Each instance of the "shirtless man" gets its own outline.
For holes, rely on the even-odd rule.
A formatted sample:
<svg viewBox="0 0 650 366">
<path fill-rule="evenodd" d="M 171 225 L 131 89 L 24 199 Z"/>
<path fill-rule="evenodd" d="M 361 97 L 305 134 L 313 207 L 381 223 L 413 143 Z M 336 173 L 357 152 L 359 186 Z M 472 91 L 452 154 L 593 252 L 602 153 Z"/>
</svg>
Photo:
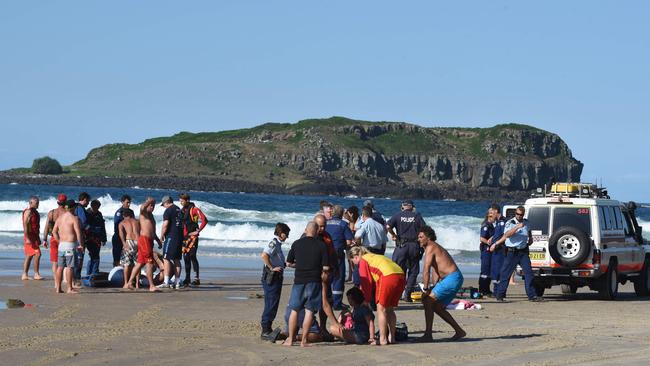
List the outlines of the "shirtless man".
<svg viewBox="0 0 650 366">
<path fill-rule="evenodd" d="M 75 263 L 74 256 L 74 251 L 85 251 L 79 219 L 73 213 L 76 206 L 74 200 L 66 200 L 64 207 L 66 212 L 61 215 L 57 220 L 52 231 L 53 236 L 59 244 L 58 249 L 58 267 L 55 276 L 55 288 L 57 293 L 62 293 L 61 282 L 64 274 L 68 287 L 67 293 L 79 293 L 73 288 L 72 271 Z"/>
<path fill-rule="evenodd" d="M 137 260 L 138 249 L 137 244 L 140 231 L 140 224 L 134 217 L 134 212 L 129 208 L 121 210 L 121 215 L 123 218 L 118 226 L 118 236 L 123 246 L 121 253 L 120 262 L 124 269 L 124 288 L 130 288 L 129 278 L 130 280 L 131 271 Z"/>
<path fill-rule="evenodd" d="M 49 211 L 47 217 L 47 224 L 43 231 L 43 242 L 45 247 L 48 248 L 48 236 L 51 235 L 55 224 L 58 218 L 66 212 L 64 205 L 67 200 L 67 196 L 64 194 L 58 194 L 57 201 L 58 207 Z M 52 272 L 55 276 L 57 271 L 58 253 L 58 242 L 53 236 L 50 240 L 49 246 L 50 254 L 50 260 L 52 264 Z M 55 286 L 56 289 L 56 283 Z"/>
<path fill-rule="evenodd" d="M 137 280 L 139 279 L 140 270 L 143 265 L 146 265 L 146 276 L 149 283 L 149 292 L 156 292 L 161 291 L 154 285 L 153 276 L 153 268 L 154 264 L 153 249 L 153 245 L 154 239 L 158 244 L 159 248 L 162 248 L 162 243 L 156 233 L 155 230 L 156 223 L 153 214 L 156 202 L 154 198 L 148 197 L 146 201 L 140 206 L 140 214 L 139 218 L 140 230 L 138 241 L 138 250 L 137 263 L 130 276 L 129 283 L 127 287 L 131 288 L 134 279 Z M 139 288 L 139 280 L 136 284 Z"/>
<path fill-rule="evenodd" d="M 420 245 L 424 250 L 424 256 L 425 260 L 423 276 L 424 292 L 422 296 L 422 301 L 424 305 L 426 328 L 421 341 L 432 341 L 432 331 L 434 312 L 440 316 L 443 320 L 453 327 L 456 333 L 450 340 L 455 341 L 464 337 L 466 333 L 453 318 L 450 313 L 446 310 L 446 306 L 455 298 L 457 292 L 463 284 L 463 277 L 455 262 L 447 251 L 436 242 L 436 235 L 434 230 L 428 226 L 423 226 L 418 233 L 418 241 Z M 433 269 L 433 282 L 431 279 L 431 269 Z M 430 286 L 431 282 L 435 283 L 432 289 Z"/>
<path fill-rule="evenodd" d="M 23 211 L 22 218 L 24 233 L 24 247 L 25 259 L 23 265 L 23 273 L 21 279 L 26 280 L 32 279 L 28 276 L 28 272 L 33 257 L 34 260 L 34 280 L 41 280 L 44 278 L 39 274 L 40 258 L 41 254 L 40 245 L 41 244 L 39 235 L 40 227 L 40 216 L 37 210 L 39 206 L 39 198 L 36 196 L 32 196 L 29 201 L 29 207 Z"/>
</svg>

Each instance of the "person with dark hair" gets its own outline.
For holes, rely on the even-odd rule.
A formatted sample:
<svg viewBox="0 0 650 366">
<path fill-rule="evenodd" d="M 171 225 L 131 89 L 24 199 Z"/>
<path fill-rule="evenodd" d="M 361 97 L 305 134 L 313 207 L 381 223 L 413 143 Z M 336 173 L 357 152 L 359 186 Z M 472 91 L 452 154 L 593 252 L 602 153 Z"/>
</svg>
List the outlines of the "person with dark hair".
<svg viewBox="0 0 650 366">
<path fill-rule="evenodd" d="M 382 213 L 375 209 L 375 207 L 373 201 L 368 199 L 364 201 L 363 206 L 364 207 L 369 207 L 372 211 L 372 219 L 378 222 L 384 226 L 386 225 L 386 221 L 383 216 Z"/>
<path fill-rule="evenodd" d="M 481 266 L 480 268 L 479 287 L 479 292 L 484 296 L 492 296 L 492 291 L 490 290 L 491 278 L 491 270 L 492 256 L 493 252 L 490 251 L 490 240 L 494 233 L 494 218 L 492 210 L 488 208 L 488 211 L 482 224 L 481 223 L 480 236 L 480 242 L 479 246 Z"/>
<path fill-rule="evenodd" d="M 432 332 L 434 313 L 439 315 L 443 320 L 453 327 L 455 334 L 450 340 L 455 341 L 464 337 L 466 333 L 458 324 L 446 309 L 446 307 L 455 297 L 457 292 L 463 284 L 463 277 L 455 262 L 449 253 L 441 245 L 436 242 L 437 238 L 434 230 L 428 226 L 424 226 L 419 230 L 418 239 L 420 246 L 424 248 L 424 255 L 425 261 L 423 275 L 423 288 L 422 301 L 424 305 L 425 317 L 425 330 L 421 340 L 426 341 L 432 341 Z M 429 285 L 433 282 L 433 286 Z"/>
<path fill-rule="evenodd" d="M 506 250 L 506 256 L 501 271 L 495 294 L 497 301 L 503 302 L 508 287 L 510 276 L 515 269 L 517 265 L 520 265 L 524 274 L 525 288 L 529 301 L 536 302 L 545 301 L 541 296 L 537 296 L 533 283 L 534 276 L 529 256 L 529 246 L 532 242 L 532 234 L 527 221 L 524 217 L 525 213 L 525 209 L 522 205 L 516 208 L 515 217 L 511 219 L 506 223 L 504 235 Z"/>
<path fill-rule="evenodd" d="M 261 282 L 264 292 L 264 307 L 261 319 L 261 337 L 264 339 L 270 336 L 273 331 L 272 324 L 276 316 L 280 300 L 283 282 L 283 273 L 286 266 L 285 259 L 281 246 L 287 239 L 289 235 L 290 229 L 285 223 L 277 223 L 275 227 L 274 237 L 263 250 L 261 255 L 264 266 L 262 272 Z"/>
<path fill-rule="evenodd" d="M 365 300 L 363 292 L 357 287 L 353 287 L 346 291 L 347 298 L 352 310 L 351 314 L 353 325 L 351 329 L 347 329 L 343 327 L 334 325 L 330 326 L 330 331 L 333 336 L 346 342 L 347 343 L 360 345 L 367 344 L 375 344 L 374 335 L 375 331 L 374 320 L 374 314 Z M 340 314 L 342 315 L 339 320 L 339 324 L 344 325 L 344 314 Z"/>
<path fill-rule="evenodd" d="M 355 237 L 357 244 L 361 244 L 368 249 L 369 252 L 376 254 L 384 255 L 386 249 L 387 237 L 385 227 L 380 223 L 376 221 L 372 218 L 372 209 L 368 206 L 364 206 L 362 210 L 362 217 L 361 219 L 362 223 L 356 232 Z"/>
<path fill-rule="evenodd" d="M 506 239 L 503 234 L 505 229 L 506 222 L 505 218 L 501 215 L 501 207 L 497 204 L 492 204 L 489 209 L 492 218 L 494 222 L 494 228 L 492 236 L 488 241 L 489 246 L 489 250 L 491 253 L 490 276 L 493 284 L 494 292 L 496 293 L 497 284 L 500 280 L 501 269 L 503 265 L 505 257 L 505 251 L 504 244 Z"/>
<path fill-rule="evenodd" d="M 37 209 L 38 209 L 40 200 L 37 196 L 31 196 L 29 202 L 29 207 L 23 210 L 22 217 L 24 236 L 24 247 L 25 259 L 23 265 L 23 272 L 21 278 L 23 280 L 27 280 L 31 279 L 28 275 L 29 268 L 33 258 L 34 260 L 34 280 L 41 280 L 43 279 L 39 272 L 41 252 L 40 247 L 41 242 L 39 237 L 40 231 L 40 215 Z"/>
<path fill-rule="evenodd" d="M 46 221 L 46 225 L 43 232 L 43 242 L 46 248 L 48 247 L 48 236 L 51 236 L 49 244 L 50 257 L 50 261 L 52 265 L 52 271 L 53 275 L 56 274 L 57 269 L 58 255 L 58 242 L 51 233 L 53 229 L 57 219 L 66 212 L 64 205 L 67 200 L 67 196 L 62 193 L 57 196 L 57 203 L 58 207 L 49 211 L 47 217 Z"/>
<path fill-rule="evenodd" d="M 78 201 L 75 210 L 75 214 L 79 220 L 82 233 L 82 235 L 85 235 L 89 229 L 88 220 L 86 210 L 90 202 L 90 195 L 86 192 L 81 192 L 78 197 Z M 84 259 L 84 251 L 75 251 L 75 265 L 73 271 L 73 276 L 76 286 L 81 287 L 81 275 Z"/>
<path fill-rule="evenodd" d="M 131 198 L 127 193 L 120 198 L 121 206 L 115 213 L 113 222 L 114 224 L 114 233 L 112 239 L 112 245 L 113 265 L 114 267 L 120 265 L 122 255 L 122 251 L 124 244 L 120 241 L 119 230 L 119 225 L 123 218 L 123 212 L 130 208 Z"/>
<path fill-rule="evenodd" d="M 353 236 L 357 229 L 356 226 L 359 219 L 359 211 L 358 207 L 353 205 L 346 209 L 343 215 L 343 219 L 348 225 L 353 234 Z M 352 262 L 349 258 L 349 246 L 345 250 L 345 254 L 348 261 L 348 265 L 350 269 L 347 274 L 346 282 L 353 282 L 353 273 L 356 273 L 356 268 Z M 352 244 L 354 245 L 354 241 Z"/>
<path fill-rule="evenodd" d="M 86 236 L 86 248 L 88 252 L 90 260 L 89 260 L 86 273 L 88 275 L 94 274 L 99 272 L 100 258 L 100 250 L 102 246 L 104 246 L 107 240 L 107 236 L 105 226 L 105 221 L 102 214 L 99 210 L 101 203 L 95 199 L 90 203 L 91 209 L 86 210 L 86 214 L 88 222 L 88 229 L 85 234 Z"/>
<path fill-rule="evenodd" d="M 346 260 L 345 250 L 351 246 L 354 237 L 347 223 L 342 220 L 343 212 L 343 207 L 337 204 L 333 209 L 332 218 L 327 221 L 326 230 L 331 237 L 338 257 L 338 271 L 332 275 L 331 285 L 333 297 L 333 306 L 334 310 L 342 310 L 343 302 L 342 304 L 346 275 Z"/>
<path fill-rule="evenodd" d="M 415 206 L 412 200 L 404 200 L 401 204 L 401 211 L 392 216 L 388 221 L 386 225 L 386 229 L 395 242 L 395 249 L 393 253 L 392 260 L 398 264 L 403 270 L 405 274 L 408 273 L 406 284 L 402 298 L 405 302 L 413 302 L 410 295 L 417 281 L 420 270 L 421 251 L 417 241 L 418 232 L 425 223 L 420 213 L 415 212 Z"/>
<path fill-rule="evenodd" d="M 208 222 L 206 217 L 203 212 L 190 201 L 190 196 L 186 192 L 179 195 L 182 208 L 184 227 L 183 256 L 185 267 L 185 278 L 183 282 L 183 286 L 196 286 L 200 285 L 199 272 L 199 263 L 197 257 L 197 253 L 199 241 L 199 233 L 204 229 Z M 190 282 L 190 275 L 193 266 L 195 274 L 195 280 Z"/>
<path fill-rule="evenodd" d="M 162 199 L 161 205 L 165 208 L 163 215 L 163 220 L 160 237 L 163 242 L 163 267 L 164 275 L 162 284 L 157 287 L 161 288 L 171 288 L 180 289 L 180 281 L 182 250 L 184 235 L 184 216 L 180 208 L 174 204 L 172 198 L 166 195 Z M 169 282 L 174 273 L 174 283 Z"/>
<path fill-rule="evenodd" d="M 77 293 L 78 291 L 74 289 L 72 272 L 76 263 L 74 260 L 74 252 L 84 251 L 85 244 L 79 219 L 72 214 L 76 208 L 75 200 L 67 200 L 64 205 L 66 212 L 57 219 L 52 232 L 53 237 L 59 242 L 58 259 L 57 271 L 55 275 L 55 288 L 57 293 L 63 293 L 61 286 L 63 277 L 64 277 L 68 285 L 67 293 Z"/>
<path fill-rule="evenodd" d="M 131 275 L 131 271 L 136 263 L 137 262 L 138 248 L 137 242 L 139 237 L 140 229 L 139 221 L 135 219 L 133 210 L 126 208 L 121 211 L 121 221 L 118 227 L 119 242 L 123 243 L 123 247 L 121 254 L 120 264 L 123 266 L 124 288 L 132 288 L 129 281 Z"/>
</svg>

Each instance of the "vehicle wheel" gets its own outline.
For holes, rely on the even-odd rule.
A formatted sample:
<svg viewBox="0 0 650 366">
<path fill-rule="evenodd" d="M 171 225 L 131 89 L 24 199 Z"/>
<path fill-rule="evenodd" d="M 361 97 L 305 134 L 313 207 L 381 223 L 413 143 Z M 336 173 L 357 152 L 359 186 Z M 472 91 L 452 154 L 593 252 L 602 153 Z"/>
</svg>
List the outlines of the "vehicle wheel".
<svg viewBox="0 0 650 366">
<path fill-rule="evenodd" d="M 600 293 L 606 300 L 614 300 L 618 293 L 618 278 L 617 261 L 614 259 L 612 259 L 609 264 L 607 273 L 603 276 L 603 280 L 601 284 Z"/>
<path fill-rule="evenodd" d="M 638 278 L 634 281 L 634 285 L 635 293 L 639 296 L 646 296 L 650 294 L 650 259 L 646 258 L 640 274 Z"/>
<path fill-rule="evenodd" d="M 577 291 L 577 286 L 575 285 L 562 284 L 561 286 L 561 290 L 563 294 L 575 294 Z"/>
<path fill-rule="evenodd" d="M 561 227 L 554 232 L 549 241 L 549 252 L 554 261 L 559 264 L 570 267 L 578 265 L 584 262 L 591 252 L 591 247 L 589 237 L 582 231 L 572 227 Z"/>
</svg>

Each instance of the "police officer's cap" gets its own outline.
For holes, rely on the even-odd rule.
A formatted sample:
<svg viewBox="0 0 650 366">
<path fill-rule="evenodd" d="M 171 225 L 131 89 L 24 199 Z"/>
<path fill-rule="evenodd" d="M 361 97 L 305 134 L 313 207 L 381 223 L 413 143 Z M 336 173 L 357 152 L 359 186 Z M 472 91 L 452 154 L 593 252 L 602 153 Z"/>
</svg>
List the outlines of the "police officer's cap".
<svg viewBox="0 0 650 366">
<path fill-rule="evenodd" d="M 401 204 L 403 205 L 401 206 L 415 206 L 412 200 L 403 200 Z"/>
</svg>

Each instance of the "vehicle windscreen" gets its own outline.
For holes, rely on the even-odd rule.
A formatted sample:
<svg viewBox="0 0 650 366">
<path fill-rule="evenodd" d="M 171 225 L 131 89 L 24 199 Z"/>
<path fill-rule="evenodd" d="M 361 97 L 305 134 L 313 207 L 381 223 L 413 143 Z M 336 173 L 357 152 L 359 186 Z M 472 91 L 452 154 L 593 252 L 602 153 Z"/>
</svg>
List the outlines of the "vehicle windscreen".
<svg viewBox="0 0 650 366">
<path fill-rule="evenodd" d="M 541 235 L 548 235 L 549 231 L 549 221 L 550 207 L 531 207 L 528 212 L 527 220 L 530 230 L 535 231 L 541 231 Z"/>
<path fill-rule="evenodd" d="M 560 227 L 569 226 L 580 230 L 587 234 L 588 237 L 591 237 L 591 231 L 590 208 L 578 207 L 557 207 L 554 209 L 553 224 L 554 230 L 558 230 Z"/>
</svg>

